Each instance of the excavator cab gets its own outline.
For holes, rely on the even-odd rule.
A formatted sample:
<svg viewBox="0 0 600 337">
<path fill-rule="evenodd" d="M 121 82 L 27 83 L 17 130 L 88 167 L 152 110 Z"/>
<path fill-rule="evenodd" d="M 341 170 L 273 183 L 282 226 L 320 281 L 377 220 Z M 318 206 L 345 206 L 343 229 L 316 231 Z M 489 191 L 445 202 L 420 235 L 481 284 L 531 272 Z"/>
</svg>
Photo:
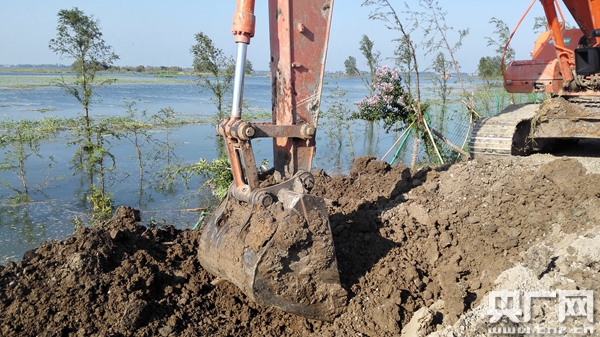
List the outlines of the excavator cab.
<svg viewBox="0 0 600 337">
<path fill-rule="evenodd" d="M 334 244 L 325 201 L 320 197 L 309 194 L 315 182 L 310 170 L 315 152 L 315 141 L 332 10 L 334 0 L 269 0 L 268 7 L 271 55 L 270 62 L 272 93 L 272 121 L 268 123 L 242 122 L 243 90 L 247 49 L 255 29 L 254 0 L 238 0 L 232 29 L 237 45 L 236 66 L 231 117 L 218 123 L 217 133 L 224 138 L 231 165 L 234 182 L 230 187 L 228 193 L 202 231 L 198 255 L 201 265 L 209 272 L 236 285 L 252 300 L 261 305 L 273 307 L 312 319 L 331 321 L 345 308 L 347 294 L 340 283 Z M 273 138 L 273 169 L 263 172 L 257 168 L 251 141 L 256 138 Z"/>
</svg>

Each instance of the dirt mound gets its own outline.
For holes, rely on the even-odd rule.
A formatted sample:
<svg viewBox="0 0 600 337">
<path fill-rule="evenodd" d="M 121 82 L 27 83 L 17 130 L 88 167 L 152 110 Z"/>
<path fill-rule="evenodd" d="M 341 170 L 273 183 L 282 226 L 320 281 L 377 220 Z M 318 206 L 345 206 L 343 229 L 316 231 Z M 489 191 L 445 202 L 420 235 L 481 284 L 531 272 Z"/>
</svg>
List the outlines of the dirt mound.
<svg viewBox="0 0 600 337">
<path fill-rule="evenodd" d="M 595 185 L 598 175 L 590 174 L 574 159 L 559 159 L 546 163 L 533 158 L 511 158 L 489 161 L 472 161 L 414 172 L 405 167 L 393 167 L 370 158 L 358 158 L 348 176 L 329 176 L 321 171 L 317 172 L 314 193 L 325 198 L 328 207 L 342 284 L 349 294 L 348 308 L 332 324 L 310 320 L 254 305 L 230 282 L 218 282 L 200 267 L 196 257 L 199 232 L 178 230 L 172 227 L 150 229 L 137 224 L 135 210 L 119 207 L 114 219 L 100 226 L 80 229 L 69 240 L 44 243 L 40 248 L 28 252 L 20 263 L 11 263 L 0 271 L 0 336 L 194 336 L 198 335 L 331 336 L 346 335 L 393 336 L 408 328 L 414 313 L 419 311 L 419 319 L 425 323 L 423 332 L 430 332 L 457 321 L 460 315 L 484 302 L 501 272 L 520 264 L 529 264 L 541 276 L 552 268 L 553 259 L 537 259 L 537 266 L 525 251 L 544 242 L 553 233 L 574 235 L 593 228 L 600 222 L 600 203 Z M 599 283 L 586 280 L 585 287 L 597 289 Z"/>
</svg>

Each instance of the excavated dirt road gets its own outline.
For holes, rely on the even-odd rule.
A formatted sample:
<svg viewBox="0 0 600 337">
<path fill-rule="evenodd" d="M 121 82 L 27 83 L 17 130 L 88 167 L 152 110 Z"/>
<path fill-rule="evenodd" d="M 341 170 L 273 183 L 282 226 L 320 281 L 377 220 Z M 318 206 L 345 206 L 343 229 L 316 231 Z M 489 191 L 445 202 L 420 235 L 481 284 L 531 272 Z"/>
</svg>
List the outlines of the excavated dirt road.
<svg viewBox="0 0 600 337">
<path fill-rule="evenodd" d="M 391 167 L 372 158 L 358 158 L 348 176 L 329 176 L 318 170 L 314 193 L 325 198 L 328 206 L 342 284 L 349 294 L 347 309 L 332 323 L 309 320 L 258 306 L 251 302 L 232 284 L 218 282 L 197 263 L 196 252 L 199 232 L 172 228 L 149 229 L 139 225 L 134 210 L 124 207 L 118 209 L 113 219 L 100 226 L 79 229 L 75 235 L 64 241 L 48 242 L 25 254 L 23 260 L 0 268 L 0 336 L 379 336 L 417 336 L 433 333 L 438 336 L 492 335 L 486 309 L 490 290 L 507 288 L 544 290 L 565 289 L 599 290 L 600 252 L 600 200 L 599 175 L 585 171 L 598 167 L 598 158 L 579 160 L 548 155 L 535 155 L 529 157 L 471 161 L 413 172 L 405 167 Z M 549 309 L 537 308 L 532 323 L 557 320 Z"/>
</svg>

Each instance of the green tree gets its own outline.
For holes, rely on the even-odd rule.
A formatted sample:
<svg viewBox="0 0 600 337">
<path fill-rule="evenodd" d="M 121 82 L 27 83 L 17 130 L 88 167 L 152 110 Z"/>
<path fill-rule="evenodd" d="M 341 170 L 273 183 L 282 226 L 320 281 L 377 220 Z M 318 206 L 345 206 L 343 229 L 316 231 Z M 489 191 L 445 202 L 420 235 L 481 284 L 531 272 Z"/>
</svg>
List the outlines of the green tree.
<svg viewBox="0 0 600 337">
<path fill-rule="evenodd" d="M 115 54 L 110 46 L 106 44 L 99 26 L 99 21 L 92 16 L 88 16 L 76 7 L 70 10 L 63 9 L 59 11 L 58 16 L 57 36 L 49 41 L 49 48 L 62 58 L 66 57 L 75 59 L 73 66 L 77 75 L 74 81 L 69 81 L 63 77 L 54 84 L 64 89 L 66 93 L 75 97 L 83 105 L 87 140 L 90 141 L 90 130 L 89 109 L 91 101 L 98 86 L 110 84 L 116 81 L 111 79 L 98 80 L 96 77 L 98 72 L 111 66 L 119 57 Z"/>
<path fill-rule="evenodd" d="M 78 123 L 74 131 L 74 140 L 70 143 L 79 145 L 74 157 L 75 167 L 79 169 L 87 168 L 90 184 L 93 185 L 96 162 L 96 153 L 103 150 L 96 147 L 99 143 L 93 141 L 94 126 L 89 114 L 89 110 L 97 88 L 103 85 L 108 85 L 114 83 L 115 79 L 97 79 L 98 72 L 108 68 L 119 58 L 113 51 L 112 47 L 106 44 L 99 26 L 99 21 L 92 16 L 88 16 L 76 7 L 70 10 L 64 9 L 58 12 L 57 36 L 49 41 L 49 48 L 62 58 L 74 58 L 73 67 L 76 75 L 74 80 L 67 79 L 63 76 L 53 83 L 64 89 L 66 93 L 76 98 L 83 107 L 82 123 Z"/>
<path fill-rule="evenodd" d="M 3 151 L 0 161 L 0 172 L 12 172 L 21 181 L 21 188 L 11 184 L 3 179 L 0 179 L 0 184 L 17 193 L 12 199 L 17 202 L 20 201 L 30 201 L 30 192 L 31 188 L 28 179 L 27 164 L 29 157 L 36 157 L 48 161 L 48 172 L 54 164 L 54 159 L 51 155 L 46 158 L 41 155 L 40 147 L 44 141 L 52 138 L 57 135 L 61 128 L 69 123 L 65 120 L 52 117 L 39 120 L 31 120 L 23 119 L 16 121 L 8 120 L 0 121 L 0 151 Z M 34 175 L 40 178 L 41 170 L 37 169 Z"/>
<path fill-rule="evenodd" d="M 504 49 L 508 42 L 510 38 L 511 34 L 510 30 L 507 24 L 503 21 L 494 17 L 492 17 L 489 22 L 490 23 L 495 25 L 494 35 L 495 33 L 496 37 L 494 38 L 490 37 L 486 37 L 487 42 L 487 46 L 495 46 L 497 55 L 500 56 L 504 53 Z M 516 53 L 513 48 L 509 46 L 506 50 L 505 59 L 506 61 L 510 61 L 514 60 Z"/>
<path fill-rule="evenodd" d="M 536 16 L 535 18 L 534 16 L 534 21 L 533 32 L 537 34 L 541 33 L 541 32 L 549 30 L 548 27 L 548 21 L 546 17 L 544 16 Z M 565 29 L 569 29 L 576 28 L 578 27 L 574 26 L 568 22 L 565 22 L 564 25 L 565 25 Z"/>
<path fill-rule="evenodd" d="M 394 40 L 399 43 L 398 49 L 401 57 L 405 59 L 410 59 L 410 68 L 415 75 L 414 85 L 415 89 L 414 94 L 410 89 L 405 90 L 405 94 L 411 97 L 416 104 L 411 104 L 414 110 L 413 112 L 402 111 L 410 116 L 414 116 L 416 121 L 407 126 L 407 130 L 413 134 L 413 145 L 412 156 L 410 166 L 414 168 L 417 162 L 421 138 L 428 127 L 424 114 L 425 107 L 422 103 L 421 98 L 420 73 L 417 54 L 418 45 L 413 39 L 411 35 L 417 25 L 413 16 L 407 25 L 400 17 L 398 13 L 388 0 L 364 0 L 361 6 L 372 6 L 376 8 L 370 13 L 370 19 L 383 21 L 387 29 L 396 31 L 399 37 Z M 413 79 L 405 79 L 404 82 L 410 88 Z M 371 97 L 375 97 L 376 93 L 374 81 L 374 87 L 371 91 Z M 379 109 L 376 104 L 368 104 L 373 107 L 368 109 Z M 396 116 L 391 119 L 398 119 Z M 396 114 L 392 113 L 387 116 Z M 374 103 L 372 101 L 366 103 Z"/>
<path fill-rule="evenodd" d="M 252 62 L 251 61 L 247 59 L 246 61 L 245 68 L 245 74 L 248 75 L 252 75 L 254 71 Z"/>
<path fill-rule="evenodd" d="M 122 136 L 122 132 L 115 125 L 115 119 L 111 118 L 104 118 L 95 123 L 92 127 L 92 147 L 88 157 L 89 163 L 87 163 L 91 179 L 90 194 L 86 197 L 93 205 L 93 216 L 96 218 L 107 218 L 112 214 L 113 206 L 113 202 L 112 193 L 108 191 L 107 187 L 108 181 L 107 182 L 108 174 L 116 169 L 116 161 L 114 155 L 110 152 L 111 148 L 111 139 L 118 139 Z M 96 181 L 92 181 L 95 173 Z"/>
<path fill-rule="evenodd" d="M 354 77 L 358 75 L 359 71 L 357 67 L 356 58 L 352 56 L 349 56 L 344 62 L 346 76 L 350 77 Z"/>
<path fill-rule="evenodd" d="M 546 17 L 544 16 L 536 16 L 535 18 L 534 16 L 534 21 L 533 32 L 537 34 L 543 31 L 549 30 L 548 29 L 548 22 Z"/>
<path fill-rule="evenodd" d="M 379 67 L 381 59 L 381 55 L 379 51 L 374 50 L 374 43 L 367 35 L 363 35 L 361 40 L 359 49 L 367 61 L 367 65 L 369 69 L 370 78 L 368 80 L 362 79 L 367 87 L 371 90 L 371 86 L 370 83 L 372 83 L 376 75 L 377 68 Z M 371 92 L 371 96 L 373 94 L 372 90 Z"/>
<path fill-rule="evenodd" d="M 417 14 L 421 22 L 426 22 L 423 29 L 424 37 L 423 44 L 426 54 L 438 53 L 434 62 L 434 68 L 446 68 L 446 61 L 449 71 L 451 67 L 462 88 L 463 101 L 470 115 L 479 116 L 474 109 L 474 103 L 472 100 L 472 95 L 469 91 L 461 72 L 461 68 L 456 56 L 462 45 L 463 40 L 469 33 L 469 29 L 460 29 L 456 30 L 452 27 L 447 25 L 446 19 L 447 13 L 439 4 L 436 0 L 422 0 L 418 3 L 425 10 Z M 440 50 L 444 50 L 443 54 L 439 54 Z M 445 70 L 444 75 L 449 74 Z M 444 87 L 447 84 L 443 83 Z"/>
<path fill-rule="evenodd" d="M 359 42 L 359 49 L 366 60 L 366 63 L 369 70 L 369 76 L 367 77 L 363 72 L 359 72 L 359 75 L 363 83 L 368 90 L 371 96 L 374 95 L 373 83 L 376 76 L 376 72 L 381 60 L 381 55 L 379 51 L 374 50 L 374 43 L 367 35 L 363 35 L 361 40 Z M 371 155 L 376 154 L 378 150 L 378 142 L 376 139 L 379 131 L 377 123 L 373 120 L 368 120 L 366 127 L 364 140 L 365 142 L 365 148 L 370 156 Z"/>
<path fill-rule="evenodd" d="M 178 159 L 178 157 L 175 153 L 175 147 L 180 144 L 173 141 L 171 137 L 174 128 L 175 128 L 180 126 L 187 122 L 177 117 L 177 114 L 172 107 L 161 108 L 157 113 L 152 115 L 150 118 L 153 123 L 164 131 L 164 140 L 160 142 L 159 147 L 156 152 L 156 156 L 165 160 L 168 168 L 173 164 L 172 161 Z"/>
<path fill-rule="evenodd" d="M 140 188 L 141 189 L 144 179 L 144 174 L 148 167 L 148 161 L 151 159 L 142 151 L 144 146 L 152 142 L 152 136 L 150 132 L 151 124 L 145 120 L 147 112 L 146 110 L 141 111 L 133 106 L 135 106 L 135 101 L 124 102 L 126 109 L 125 115 L 123 116 L 113 117 L 114 121 L 114 127 L 120 131 L 120 137 L 130 142 L 135 150 L 135 158 L 137 162 L 139 176 Z"/>
<path fill-rule="evenodd" d="M 389 66 L 383 66 L 377 69 L 376 75 L 372 83 L 374 95 L 366 97 L 355 104 L 358 106 L 358 112 L 352 113 L 351 118 L 369 121 L 383 121 L 385 130 L 388 131 L 400 123 L 400 128 L 404 129 L 409 126 L 415 124 L 419 119 L 419 113 L 425 110 L 426 106 L 421 105 L 413 96 L 409 94 L 402 80 L 399 70 L 390 68 Z"/>
<path fill-rule="evenodd" d="M 325 111 L 321 112 L 323 118 L 322 127 L 329 139 L 332 149 L 336 149 L 335 153 L 328 152 L 327 155 L 329 157 L 333 155 L 335 159 L 334 166 L 339 168 L 342 164 L 342 158 L 349 160 L 343 165 L 351 164 L 355 157 L 354 150 L 354 137 L 351 128 L 351 124 L 350 120 L 352 116 L 352 112 L 347 105 L 349 99 L 345 98 L 347 91 L 340 89 L 336 82 L 336 87 L 332 89 L 327 98 L 330 107 Z M 342 156 L 345 148 L 349 151 L 349 156 Z"/>
<path fill-rule="evenodd" d="M 491 80 L 501 75 L 501 57 L 497 55 L 492 57 L 490 56 L 483 57 L 479 60 L 478 69 L 479 76 L 485 81 L 487 86 L 490 87 L 491 85 Z"/>
<path fill-rule="evenodd" d="M 416 70 L 413 61 L 410 39 L 409 35 L 403 35 L 396 39 L 397 45 L 396 49 L 394 52 L 394 58 L 396 66 L 401 70 L 403 77 L 407 85 L 407 89 L 410 94 L 413 88 L 413 72 Z"/>
<path fill-rule="evenodd" d="M 216 47 L 211 39 L 202 32 L 195 34 L 196 44 L 192 46 L 191 52 L 194 57 L 193 66 L 195 72 L 199 79 L 197 84 L 204 90 L 210 90 L 214 96 L 215 104 L 217 108 L 217 114 L 218 120 L 224 119 L 226 115 L 224 109 L 226 95 L 232 90 L 235 69 L 234 66 L 234 60 L 230 57 L 225 56 L 222 50 Z"/>
<path fill-rule="evenodd" d="M 432 67 L 437 76 L 435 77 L 433 81 L 436 85 L 434 89 L 439 95 L 442 103 L 442 117 L 444 114 L 447 106 L 447 102 L 451 93 L 452 88 L 448 85 L 448 81 L 451 75 L 451 62 L 447 60 L 447 59 L 444 53 L 440 51 L 437 53 L 436 57 L 433 62 Z"/>
</svg>

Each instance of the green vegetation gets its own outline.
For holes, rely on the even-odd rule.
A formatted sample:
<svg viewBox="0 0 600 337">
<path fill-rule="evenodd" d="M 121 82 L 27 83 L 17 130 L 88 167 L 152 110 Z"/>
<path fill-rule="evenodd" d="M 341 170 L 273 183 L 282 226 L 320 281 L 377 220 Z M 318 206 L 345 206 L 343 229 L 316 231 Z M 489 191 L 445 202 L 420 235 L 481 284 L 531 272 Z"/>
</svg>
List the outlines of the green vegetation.
<svg viewBox="0 0 600 337">
<path fill-rule="evenodd" d="M 171 139 L 172 130 L 184 124 L 199 121 L 184 120 L 170 108 L 162 109 L 150 116 L 147 111 L 139 111 L 133 102 L 125 102 L 125 111 L 123 115 L 103 118 L 92 118 L 88 113 L 92 95 L 96 87 L 92 84 L 102 85 L 112 83 L 116 80 L 109 76 L 100 76 L 101 71 L 109 71 L 111 67 L 101 66 L 111 62 L 98 62 L 96 57 L 89 62 L 74 62 L 72 70 L 83 69 L 91 72 L 71 76 L 57 75 L 53 82 L 78 99 L 84 108 L 84 115 L 68 120 L 69 144 L 75 147 L 72 172 L 87 173 L 89 188 L 86 200 L 91 203 L 95 219 L 110 216 L 113 199 L 109 188 L 114 182 L 114 174 L 118 164 L 111 151 L 115 145 L 125 141 L 133 147 L 138 170 L 140 199 L 144 186 L 156 182 L 167 190 L 171 188 L 167 182 L 174 177 L 183 178 L 186 186 L 197 175 L 207 180 L 203 187 L 213 189 L 215 195 L 222 197 L 226 192 L 231 180 L 228 160 L 221 158 L 215 160 L 211 163 L 203 159 L 191 165 L 184 165 L 175 154 L 175 148 L 179 145 Z M 196 35 L 197 44 L 192 47 L 195 73 L 199 78 L 198 83 L 202 89 L 209 89 L 214 95 L 219 117 L 223 115 L 226 108 L 225 97 L 230 91 L 233 78 L 233 60 L 224 56 L 221 50 L 215 47 L 206 35 L 200 33 Z M 85 16 L 81 11 L 75 9 L 71 11 L 61 11 L 58 30 L 60 39 L 70 31 L 67 27 L 75 20 L 88 28 L 84 32 L 94 31 L 97 37 L 101 36 L 93 18 Z M 0 87 L 33 87 L 48 85 L 48 76 L 5 76 Z M 173 77 L 169 77 L 172 72 L 181 70 L 162 67 L 164 77 L 139 78 L 124 80 L 138 83 L 181 82 Z M 265 119 L 272 117 L 263 111 L 257 111 L 246 115 L 245 117 Z M 3 165 L 3 169 L 15 171 L 26 179 L 26 173 L 17 170 L 18 165 Z M 66 42 L 52 39 L 50 48 L 58 52 L 63 50 L 56 47 Z M 29 155 L 19 154 L 12 157 L 25 163 Z M 163 130 L 161 141 L 152 130 L 158 129 Z M 136 71 L 148 71 L 150 67 L 137 66 Z M 14 140 L 5 137 L 7 146 L 13 146 Z M 154 165 L 159 162 L 166 166 L 153 169 Z M 147 176 L 150 172 L 155 181 L 148 181 Z M 252 72 L 252 64 L 248 63 L 247 71 Z M 18 194 L 28 195 L 20 190 Z M 28 131 L 36 131 L 31 126 Z M 112 60 L 117 55 L 111 54 Z M 24 185 L 27 192 L 29 185 Z M 35 153 L 36 149 L 29 151 Z"/>
<path fill-rule="evenodd" d="M 488 46 L 492 46 L 496 48 L 496 55 L 501 56 L 504 52 L 505 47 L 507 43 L 511 37 L 511 33 L 510 29 L 506 23 L 498 18 L 492 17 L 489 22 L 495 26 L 494 35 L 495 33 L 496 37 L 486 37 L 487 43 Z M 513 61 L 517 52 L 510 46 L 506 48 L 505 61 L 508 62 Z"/>
<path fill-rule="evenodd" d="M 16 193 L 9 198 L 15 202 L 25 202 L 30 201 L 30 192 L 31 188 L 28 178 L 27 162 L 30 157 L 37 157 L 47 162 L 47 170 L 51 171 L 55 159 L 51 156 L 43 157 L 40 151 L 40 145 L 56 136 L 65 126 L 71 124 L 64 120 L 56 118 L 45 118 L 41 120 L 8 120 L 0 121 L 0 148 L 3 152 L 3 158 L 0 164 L 0 172 L 11 172 L 18 177 L 22 186 L 13 186 L 4 180 L 0 181 L 4 186 Z M 36 189 L 41 189 L 43 186 L 37 186 Z M 47 178 L 44 184 L 49 181 Z M 39 176 L 40 172 L 35 173 Z"/>
<path fill-rule="evenodd" d="M 223 119 L 227 116 L 226 111 L 228 106 L 225 100 L 227 96 L 232 90 L 235 69 L 233 58 L 225 56 L 222 50 L 216 47 L 211 39 L 202 32 L 198 32 L 195 37 L 197 43 L 191 47 L 191 52 L 194 57 L 193 64 L 194 70 L 198 78 L 198 84 L 202 90 L 208 90 L 213 94 L 215 105 L 217 108 L 217 121 Z"/>
<path fill-rule="evenodd" d="M 387 67 L 380 67 L 371 83 L 373 88 L 372 94 L 359 103 L 359 109 L 362 115 L 357 117 L 382 118 L 388 130 L 396 123 L 400 123 L 399 129 L 413 135 L 413 152 L 411 162 L 411 168 L 417 164 L 420 143 L 423 138 L 429 146 L 433 147 L 441 162 L 442 158 L 431 133 L 426 114 L 427 105 L 423 103 L 421 95 L 420 73 L 417 54 L 417 45 L 412 36 L 413 31 L 409 30 L 392 5 L 386 0 L 365 0 L 362 5 L 369 6 L 374 6 L 375 10 L 370 14 L 371 18 L 385 22 L 388 29 L 395 30 L 401 38 L 403 45 L 399 46 L 401 59 L 408 60 L 409 68 L 414 69 L 415 77 L 414 94 L 411 88 L 412 82 L 403 82 L 398 70 Z M 409 12 L 412 17 L 408 19 L 414 21 L 415 12 Z"/>
<path fill-rule="evenodd" d="M 478 65 L 478 72 L 480 77 L 485 81 L 488 88 L 492 86 L 493 81 L 498 79 L 502 76 L 501 69 L 501 56 L 497 56 L 490 57 L 492 56 L 486 56 L 481 58 Z"/>
<path fill-rule="evenodd" d="M 334 163 L 335 168 L 343 165 L 350 165 L 355 158 L 354 145 L 354 137 L 351 128 L 352 111 L 347 106 L 348 101 L 345 97 L 347 92 L 340 89 L 336 82 L 336 86 L 327 97 L 330 104 L 329 108 L 325 111 L 321 112 L 322 121 L 320 124 L 330 141 L 331 146 L 336 149 L 335 154 L 336 155 Z M 342 148 L 348 148 L 350 153 L 346 163 L 342 163 Z"/>
<path fill-rule="evenodd" d="M 222 50 L 216 47 L 211 39 L 202 32 L 195 34 L 196 43 L 191 48 L 191 52 L 194 57 L 193 64 L 194 71 L 198 77 L 198 85 L 203 90 L 209 90 L 212 94 L 214 103 L 217 109 L 217 115 L 214 121 L 215 123 L 227 117 L 230 105 L 226 99 L 233 89 L 235 66 L 233 58 L 225 56 Z M 233 180 L 229 161 L 226 157 L 225 146 L 222 137 L 217 137 L 216 141 L 219 154 L 219 158 L 209 162 L 204 158 L 200 158 L 198 162 L 190 165 L 179 164 L 168 167 L 163 181 L 165 186 L 170 186 L 178 180 L 182 180 L 186 186 L 191 178 L 197 176 L 205 177 L 206 181 L 200 189 L 211 189 L 214 195 L 220 199 L 225 196 L 229 187 Z M 246 60 L 246 73 L 252 73 L 252 63 Z"/>
<path fill-rule="evenodd" d="M 86 15 L 76 7 L 71 10 L 59 10 L 58 17 L 57 36 L 49 41 L 49 48 L 61 57 L 67 57 L 75 60 L 72 69 L 76 72 L 76 77 L 70 81 L 66 81 L 63 77 L 54 84 L 64 89 L 66 93 L 76 98 L 83 107 L 85 119 L 89 130 L 89 107 L 95 91 L 98 86 L 114 83 L 113 79 L 97 79 L 96 75 L 101 70 L 106 70 L 119 58 L 105 42 L 99 27 L 99 21 L 90 16 Z"/>
<path fill-rule="evenodd" d="M 153 161 L 162 158 L 164 159 L 167 167 L 171 166 L 174 160 L 178 160 L 174 150 L 178 144 L 170 139 L 173 129 L 182 125 L 190 123 L 190 121 L 180 119 L 172 107 L 168 107 L 161 109 L 155 114 L 150 117 L 150 121 L 153 125 L 154 128 L 163 129 L 165 137 L 164 141 L 160 142 L 153 140 L 154 143 L 159 145 L 154 153 L 155 158 L 152 159 Z"/>
<path fill-rule="evenodd" d="M 164 177 L 162 183 L 165 188 L 171 188 L 177 181 L 182 181 L 187 188 L 191 179 L 197 176 L 201 176 L 206 179 L 201 189 L 210 189 L 216 198 L 221 199 L 225 197 L 229 187 L 233 181 L 230 162 L 227 158 L 221 157 L 209 162 L 205 158 L 200 158 L 198 162 L 188 165 L 179 165 L 173 166 L 164 171 L 168 173 Z"/>
<path fill-rule="evenodd" d="M 95 219 L 104 219 L 108 218 L 112 216 L 113 208 L 113 202 L 112 193 L 105 191 L 103 191 L 95 185 L 91 185 L 91 190 L 87 198 L 87 200 L 91 202 L 93 206 L 92 209 L 93 210 L 92 217 Z"/>
<path fill-rule="evenodd" d="M 197 123 L 197 120 L 184 119 L 171 108 L 160 109 L 157 113 L 150 115 L 145 111 L 139 111 L 133 102 L 126 102 L 124 115 L 90 119 L 90 143 L 79 135 L 82 131 L 83 117 L 67 118 L 45 117 L 39 120 L 8 120 L 0 121 L 0 149 L 2 156 L 0 163 L 0 172 L 11 173 L 18 178 L 19 184 L 10 183 L 3 179 L 0 183 L 12 193 L 2 197 L 13 202 L 24 202 L 33 201 L 30 195 L 32 191 L 42 194 L 49 182 L 63 178 L 51 175 L 55 161 L 52 156 L 43 154 L 39 147 L 45 143 L 49 143 L 60 137 L 70 139 L 74 149 L 72 172 L 86 172 L 89 179 L 85 200 L 91 203 L 94 218 L 101 219 L 111 215 L 113 196 L 109 189 L 119 179 L 116 173 L 118 163 L 111 152 L 114 147 L 125 142 L 130 144 L 133 149 L 133 158 L 137 164 L 139 181 L 140 199 L 144 188 L 152 186 L 158 187 L 160 179 L 165 173 L 162 165 L 169 167 L 179 162 L 174 150 L 178 144 L 169 138 L 174 129 L 188 123 Z M 46 162 L 46 171 L 28 169 L 35 161 L 38 166 L 40 161 Z M 36 184 L 29 183 L 32 177 L 36 179 Z M 152 130 L 163 130 L 158 134 Z M 87 153 L 82 157 L 81 152 Z"/>
<path fill-rule="evenodd" d="M 374 51 L 374 43 L 367 35 L 363 35 L 362 39 L 361 39 L 359 48 L 366 60 L 370 76 L 367 80 L 363 76 L 363 81 L 368 88 L 370 85 L 373 82 L 377 68 L 380 66 L 381 60 L 381 55 L 379 51 Z M 370 94 L 373 94 L 372 90 Z"/>
<path fill-rule="evenodd" d="M 347 69 L 347 71 L 351 71 L 359 76 L 365 87 L 369 92 L 370 97 L 374 95 L 374 89 L 371 85 L 376 75 L 376 71 L 380 64 L 381 60 L 381 56 L 380 52 L 374 49 L 374 43 L 367 35 L 363 35 L 361 40 L 359 42 L 359 50 L 365 59 L 368 70 L 368 74 L 356 68 L 356 63 L 347 65 L 354 66 L 355 70 Z M 378 143 L 376 140 L 376 134 L 379 135 L 378 123 L 374 120 L 367 120 L 367 127 L 366 125 L 364 144 L 367 151 L 367 155 L 376 155 Z"/>
<path fill-rule="evenodd" d="M 494 56 L 485 56 L 480 59 L 478 66 L 478 71 L 479 75 L 486 83 L 486 87 L 487 91 L 491 90 L 492 83 L 502 77 L 502 58 L 504 54 L 504 62 L 507 63 L 515 59 L 514 58 L 516 53 L 512 47 L 505 48 L 511 36 L 510 30 L 507 24 L 503 21 L 494 17 L 489 22 L 495 26 L 494 33 L 495 37 L 486 37 L 487 45 L 495 47 L 496 55 Z M 539 25 L 537 17 L 534 29 Z"/>
<path fill-rule="evenodd" d="M 374 95 L 366 98 L 357 103 L 358 108 L 358 112 L 353 114 L 351 118 L 358 119 L 362 119 L 368 121 L 382 121 L 385 130 L 387 131 L 401 123 L 400 128 L 403 129 L 412 125 L 417 122 L 418 118 L 417 112 L 422 112 L 426 110 L 424 106 L 418 107 L 419 103 L 413 96 L 409 94 L 400 76 L 400 72 L 387 66 L 384 66 L 377 69 L 376 75 L 372 83 Z"/>
<path fill-rule="evenodd" d="M 245 68 L 244 70 L 246 75 L 252 75 L 254 71 L 253 65 L 251 61 L 247 59 L 246 61 Z"/>
<path fill-rule="evenodd" d="M 60 10 L 58 14 L 57 37 L 49 41 L 49 48 L 61 57 L 65 57 L 74 59 L 71 69 L 75 72 L 75 76 L 67 80 L 64 76 L 52 83 L 63 89 L 67 95 L 73 96 L 83 107 L 82 123 L 77 123 L 77 128 L 73 133 L 76 137 L 73 143 L 79 146 L 74 159 L 77 168 L 87 171 L 92 189 L 91 200 L 94 204 L 94 211 L 98 214 L 107 215 L 107 206 L 111 200 L 105 188 L 105 159 L 112 156 L 105 146 L 105 137 L 109 132 L 110 126 L 103 120 L 96 122 L 89 116 L 89 109 L 98 87 L 115 83 L 114 79 L 98 77 L 99 71 L 108 69 L 118 57 L 104 40 L 97 20 L 75 7 L 71 10 Z M 97 181 L 94 184 L 94 174 L 98 174 Z"/>
<path fill-rule="evenodd" d="M 353 77 L 358 76 L 360 72 L 357 67 L 356 58 L 352 56 L 350 56 L 344 61 L 345 71 L 345 75 L 349 77 Z"/>
<path fill-rule="evenodd" d="M 405 4 L 403 11 L 397 11 L 388 0 L 365 0 L 362 5 L 373 7 L 369 18 L 382 21 L 386 28 L 396 31 L 398 37 L 392 41 L 398 44 L 394 55 L 396 66 L 400 71 L 401 84 L 377 80 L 373 81 L 373 91 L 362 103 L 362 114 L 371 109 L 370 117 L 375 116 L 379 113 L 387 126 L 398 123 L 397 130 L 402 133 L 398 140 L 400 151 L 406 143 L 412 143 L 412 152 L 411 167 L 415 166 L 418 162 L 423 165 L 434 163 L 440 164 L 468 157 L 466 145 L 472 124 L 483 114 L 477 109 L 488 104 L 493 97 L 480 97 L 476 92 L 481 88 L 465 78 L 456 56 L 469 32 L 468 28 L 456 30 L 446 24 L 447 12 L 434 0 L 422 0 L 417 3 L 420 9 L 416 10 Z M 429 60 L 433 63 L 423 69 L 433 72 L 431 79 L 434 88 L 427 88 L 422 84 L 423 68 L 419 63 Z M 409 97 L 412 103 L 407 107 L 402 107 Z M 448 132 L 450 122 L 452 123 L 452 132 Z M 403 90 L 396 89 L 403 85 Z M 500 25 L 496 29 L 504 29 Z M 477 99 L 485 99 L 483 103 Z"/>
</svg>

